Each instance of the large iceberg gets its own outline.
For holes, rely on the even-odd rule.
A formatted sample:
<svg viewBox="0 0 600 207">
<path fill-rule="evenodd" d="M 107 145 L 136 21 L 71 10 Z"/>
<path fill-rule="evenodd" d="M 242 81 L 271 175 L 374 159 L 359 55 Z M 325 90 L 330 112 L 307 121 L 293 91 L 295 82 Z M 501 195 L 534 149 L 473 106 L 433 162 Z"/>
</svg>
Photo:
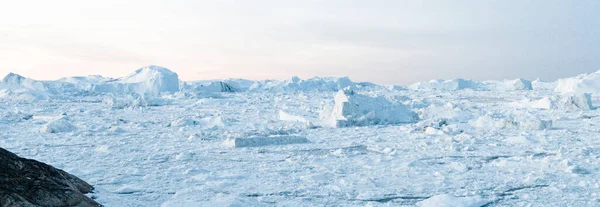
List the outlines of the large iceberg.
<svg viewBox="0 0 600 207">
<path fill-rule="evenodd" d="M 0 83 L 0 98 L 6 99 L 21 100 L 36 100 L 47 99 L 51 96 L 48 92 L 48 88 L 43 82 L 24 77 L 20 75 L 14 73 L 10 73 L 4 77 Z"/>
<path fill-rule="evenodd" d="M 0 88 L 6 89 L 17 90 L 25 89 L 27 90 L 42 91 L 46 91 L 47 89 L 45 85 L 40 81 L 35 80 L 23 77 L 23 76 L 13 73 L 9 73 L 4 77 L 0 83 Z"/>
<path fill-rule="evenodd" d="M 108 93 L 126 93 L 149 94 L 157 95 L 165 92 L 170 93 L 179 92 L 179 82 L 178 75 L 166 68 L 160 67 L 161 66 L 149 65 L 151 66 L 144 67 L 137 70 L 133 73 L 125 77 L 112 81 L 111 81 L 92 86 L 92 91 Z"/>
</svg>

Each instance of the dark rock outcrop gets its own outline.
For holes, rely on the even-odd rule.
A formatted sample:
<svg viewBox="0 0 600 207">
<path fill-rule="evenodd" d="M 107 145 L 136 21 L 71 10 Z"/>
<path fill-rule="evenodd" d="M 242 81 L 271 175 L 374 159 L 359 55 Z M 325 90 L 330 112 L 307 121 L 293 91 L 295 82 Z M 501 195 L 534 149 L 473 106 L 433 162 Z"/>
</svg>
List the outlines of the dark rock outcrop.
<svg viewBox="0 0 600 207">
<path fill-rule="evenodd" d="M 84 181 L 66 172 L 43 163 L 34 160 L 22 158 L 4 149 L 0 148 L 0 207 L 35 207 L 39 206 L 48 207 L 65 207 L 70 206 L 85 207 L 92 206 L 102 206 L 84 194 L 92 192 L 93 187 Z"/>
</svg>

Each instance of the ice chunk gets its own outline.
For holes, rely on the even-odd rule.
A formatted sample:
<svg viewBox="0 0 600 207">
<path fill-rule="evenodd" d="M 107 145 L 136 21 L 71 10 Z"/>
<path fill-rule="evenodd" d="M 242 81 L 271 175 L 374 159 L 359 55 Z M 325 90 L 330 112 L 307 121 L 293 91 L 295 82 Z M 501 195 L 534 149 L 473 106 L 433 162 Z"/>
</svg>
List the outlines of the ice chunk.
<svg viewBox="0 0 600 207">
<path fill-rule="evenodd" d="M 325 125 L 333 127 L 365 126 L 369 125 L 386 124 L 411 123 L 418 120 L 418 115 L 403 104 L 399 103 L 393 103 L 382 96 L 376 97 L 372 97 L 356 93 L 349 88 L 339 91 L 335 97 L 335 103 L 332 109 L 326 108 L 322 113 L 321 118 Z"/>
<path fill-rule="evenodd" d="M 171 127 L 175 127 L 194 126 L 198 126 L 205 129 L 209 129 L 213 128 L 224 127 L 225 125 L 223 121 L 222 120 L 221 116 L 210 116 L 202 118 L 196 120 L 188 117 L 184 117 L 179 119 L 172 122 L 167 126 Z"/>
<path fill-rule="evenodd" d="M 185 117 L 174 121 L 169 124 L 169 127 L 175 127 L 192 126 L 197 124 L 197 122 L 196 121 L 190 118 L 186 117 Z"/>
<path fill-rule="evenodd" d="M 567 110 L 592 110 L 595 108 L 592 106 L 591 95 L 592 94 L 586 93 L 568 93 L 560 95 L 557 103 L 557 107 L 558 109 Z"/>
<path fill-rule="evenodd" d="M 555 89 L 556 92 L 567 93 L 573 93 L 571 92 L 580 93 L 600 93 L 600 71 L 589 74 L 582 74 L 578 76 L 569 78 L 559 79 L 557 85 Z"/>
<path fill-rule="evenodd" d="M 517 128 L 523 130 L 539 130 L 552 129 L 552 121 L 550 120 L 543 120 L 537 117 L 529 117 L 531 118 L 518 119 L 514 119 L 517 121 L 506 121 L 506 126 L 509 128 Z"/>
<path fill-rule="evenodd" d="M 457 197 L 445 194 L 437 195 L 425 200 L 418 203 L 417 205 L 421 207 L 480 207 L 485 205 L 489 202 L 477 196 L 471 197 Z"/>
<path fill-rule="evenodd" d="M 495 118 L 489 115 L 483 115 L 476 119 L 469 122 L 471 126 L 476 128 L 491 129 L 509 129 L 532 130 L 539 130 L 552 129 L 552 120 L 543 120 L 537 116 L 531 115 L 521 115 L 513 117 L 499 118 Z"/>
<path fill-rule="evenodd" d="M 131 194 L 144 191 L 139 187 L 135 185 L 123 185 L 123 186 L 113 192 L 113 193 L 122 194 Z"/>
<path fill-rule="evenodd" d="M 284 111 L 280 111 L 279 114 L 279 119 L 283 121 L 299 122 L 304 123 L 310 123 L 310 121 L 309 121 L 304 117 L 290 114 Z"/>
<path fill-rule="evenodd" d="M 201 119 L 197 121 L 197 125 L 199 125 L 206 129 L 224 127 L 225 125 L 221 116 L 210 116 L 202 118 Z"/>
<path fill-rule="evenodd" d="M 531 81 L 519 78 L 519 79 L 510 80 L 498 81 L 500 82 L 495 81 L 491 82 L 491 85 L 496 85 L 494 86 L 496 90 L 507 91 L 529 90 L 533 90 L 532 82 Z"/>
<path fill-rule="evenodd" d="M 282 145 L 309 143 L 309 140 L 303 137 L 295 136 L 288 136 L 282 135 L 280 136 L 276 136 L 262 137 L 258 136 L 245 138 L 233 138 L 227 139 L 224 143 L 225 146 L 233 147 L 237 148 L 248 147 L 258 147 L 272 145 Z"/>
<path fill-rule="evenodd" d="M 536 101 L 531 102 L 530 105 L 531 108 L 546 109 L 551 109 L 555 107 L 555 104 L 553 100 L 549 97 L 545 97 Z"/>
<path fill-rule="evenodd" d="M 68 120 L 62 118 L 60 119 L 54 120 L 49 122 L 41 127 L 40 132 L 47 133 L 56 133 L 71 132 L 76 130 L 76 127 L 69 122 Z"/>
<path fill-rule="evenodd" d="M 524 100 L 518 102 L 514 102 L 509 104 L 515 107 L 524 108 L 554 109 L 570 111 L 577 110 L 582 110 L 586 111 L 596 109 L 592 105 L 591 94 L 585 93 L 563 93 L 563 94 L 547 97 L 534 101 Z"/>
<path fill-rule="evenodd" d="M 532 82 L 528 80 L 522 79 L 518 79 L 505 81 L 505 83 L 506 89 L 519 90 L 533 90 Z"/>
<path fill-rule="evenodd" d="M 424 133 L 427 135 L 443 135 L 444 133 L 444 132 L 433 127 L 426 127 Z"/>
</svg>

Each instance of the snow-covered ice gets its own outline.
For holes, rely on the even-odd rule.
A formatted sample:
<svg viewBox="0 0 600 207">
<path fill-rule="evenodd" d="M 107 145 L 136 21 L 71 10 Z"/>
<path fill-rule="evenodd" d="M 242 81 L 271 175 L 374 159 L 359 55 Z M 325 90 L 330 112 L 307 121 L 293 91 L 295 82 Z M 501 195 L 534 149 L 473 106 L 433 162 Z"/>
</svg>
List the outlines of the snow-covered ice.
<svg viewBox="0 0 600 207">
<path fill-rule="evenodd" d="M 427 82 L 407 87 L 392 87 L 353 82 L 346 78 L 315 78 L 304 80 L 296 77 L 281 81 L 254 81 L 235 79 L 184 82 L 177 80 L 175 73 L 151 65 L 122 78 L 107 78 L 96 76 L 66 78 L 53 81 L 39 81 L 11 74 L 0 84 L 0 146 L 19 155 L 45 162 L 84 179 L 97 189 L 90 196 L 107 206 L 409 206 L 600 206 L 600 113 L 596 108 L 600 99 L 593 75 L 578 76 L 571 86 L 564 81 L 552 82 L 533 81 L 531 91 L 526 81 L 471 81 L 463 79 Z M 223 90 L 223 82 L 235 90 Z M 201 88 L 213 84 L 216 90 Z"/>
</svg>

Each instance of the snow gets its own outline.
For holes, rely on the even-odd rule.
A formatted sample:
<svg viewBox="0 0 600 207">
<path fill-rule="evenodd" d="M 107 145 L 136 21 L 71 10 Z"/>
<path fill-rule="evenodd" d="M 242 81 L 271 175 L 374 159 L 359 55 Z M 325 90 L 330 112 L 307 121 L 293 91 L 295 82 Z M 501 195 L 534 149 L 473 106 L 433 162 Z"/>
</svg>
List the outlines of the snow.
<svg viewBox="0 0 600 207">
<path fill-rule="evenodd" d="M 419 203 L 418 205 L 421 207 L 480 207 L 487 204 L 487 202 L 479 197 L 456 197 L 445 194 L 437 195 Z"/>
<path fill-rule="evenodd" d="M 253 81 L 233 79 L 179 82 L 178 91 L 152 94 L 162 84 L 152 85 L 151 93 L 139 94 L 135 90 L 123 91 L 93 92 L 94 86 L 113 83 L 126 84 L 123 78 L 105 78 L 94 76 L 67 78 L 54 81 L 36 81 L 12 75 L 0 91 L 6 95 L 0 101 L 0 146 L 25 157 L 48 163 L 86 180 L 97 189 L 90 196 L 107 206 L 384 206 L 597 206 L 600 174 L 600 111 L 595 108 L 599 99 L 592 94 L 554 92 L 555 82 L 532 81 L 533 90 L 517 90 L 523 87 L 498 88 L 498 83 L 504 86 L 505 80 L 481 82 L 475 81 L 474 88 L 451 84 L 419 89 L 408 89 L 353 82 L 348 85 L 345 78 L 294 79 L 279 81 Z M 195 89 L 194 84 L 209 84 L 222 81 L 235 88 L 235 92 L 208 92 Z M 149 80 L 150 71 L 145 71 L 129 81 Z M 160 75 L 167 71 L 156 70 Z"/>
</svg>

